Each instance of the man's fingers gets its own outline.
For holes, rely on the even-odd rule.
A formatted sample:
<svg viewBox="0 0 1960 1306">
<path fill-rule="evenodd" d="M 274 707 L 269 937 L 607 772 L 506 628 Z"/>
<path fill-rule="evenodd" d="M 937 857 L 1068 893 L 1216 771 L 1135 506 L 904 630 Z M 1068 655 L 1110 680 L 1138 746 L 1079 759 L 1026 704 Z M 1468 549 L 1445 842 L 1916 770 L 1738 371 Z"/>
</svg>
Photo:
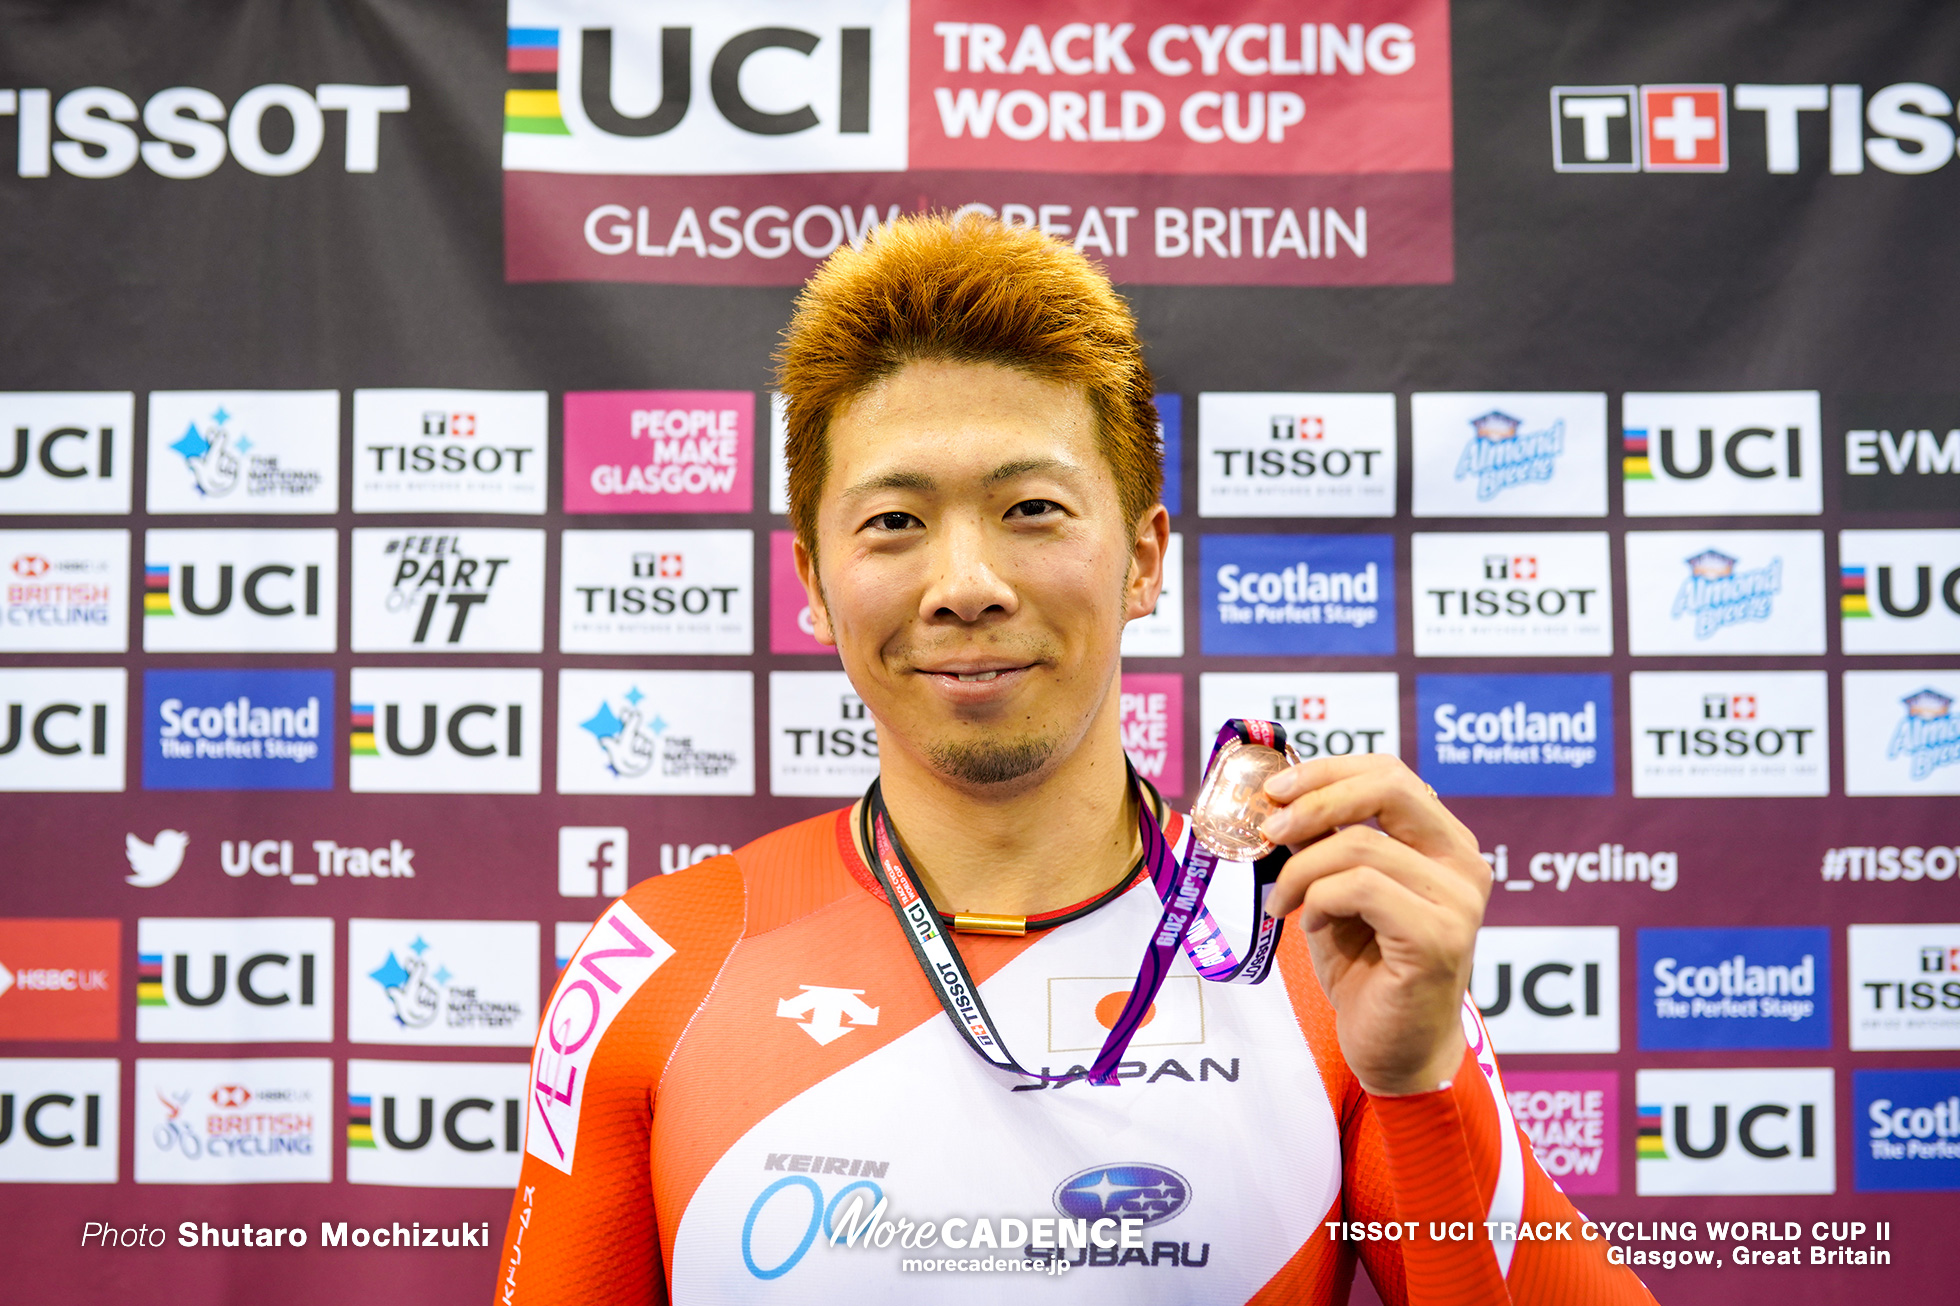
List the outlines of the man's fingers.
<svg viewBox="0 0 1960 1306">
<path fill-rule="evenodd" d="M 1298 906 L 1314 883 L 1352 869 L 1367 868 L 1387 877 L 1420 899 L 1458 913 L 1480 916 L 1488 882 L 1473 882 L 1468 873 L 1430 858 L 1370 826 L 1353 826 L 1308 846 L 1288 860 L 1270 893 L 1267 910 L 1280 916 Z"/>
<path fill-rule="evenodd" d="M 1424 900 L 1407 887 L 1375 867 L 1362 866 L 1343 870 L 1316 880 L 1306 888 L 1301 923 L 1310 935 L 1339 921 L 1361 919 L 1375 929 L 1377 939 L 1394 939 L 1421 944 L 1431 941 L 1437 930 Z"/>
<path fill-rule="evenodd" d="M 1267 783 L 1268 795 L 1295 794 L 1262 825 L 1262 832 L 1274 842 L 1298 846 L 1335 829 L 1374 820 L 1396 838 L 1432 855 L 1475 855 L 1476 840 L 1416 775 L 1394 759 L 1382 757 L 1378 763 L 1359 766 L 1361 759 L 1344 758 L 1319 761 L 1288 769 Z M 1323 761 L 1352 764 L 1340 767 L 1323 765 Z"/>
</svg>

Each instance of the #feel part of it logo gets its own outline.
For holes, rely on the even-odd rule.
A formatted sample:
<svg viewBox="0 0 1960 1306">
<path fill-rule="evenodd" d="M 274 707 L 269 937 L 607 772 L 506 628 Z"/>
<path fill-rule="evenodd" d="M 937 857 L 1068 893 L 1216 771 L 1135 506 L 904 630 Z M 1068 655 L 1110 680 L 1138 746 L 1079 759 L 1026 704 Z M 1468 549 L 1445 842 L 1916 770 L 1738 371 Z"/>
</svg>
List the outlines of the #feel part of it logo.
<svg viewBox="0 0 1960 1306">
<path fill-rule="evenodd" d="M 352 533 L 352 649 L 357 652 L 536 652 L 542 649 L 544 574 L 544 535 L 543 531 L 469 528 L 435 531 L 388 528 L 356 528 Z"/>
</svg>

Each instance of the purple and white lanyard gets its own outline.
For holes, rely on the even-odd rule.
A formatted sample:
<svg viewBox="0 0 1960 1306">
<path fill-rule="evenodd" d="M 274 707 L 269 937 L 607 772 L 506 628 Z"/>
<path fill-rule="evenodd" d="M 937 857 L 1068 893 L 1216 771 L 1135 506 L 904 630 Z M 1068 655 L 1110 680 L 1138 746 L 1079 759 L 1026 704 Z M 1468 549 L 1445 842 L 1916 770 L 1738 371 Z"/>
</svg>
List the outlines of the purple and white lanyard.
<svg viewBox="0 0 1960 1306">
<path fill-rule="evenodd" d="M 1283 848 L 1255 864 L 1252 889 L 1256 925 L 1250 947 L 1241 959 L 1203 903 L 1219 858 L 1192 834 L 1187 855 L 1181 863 L 1166 838 L 1139 777 L 1131 770 L 1137 793 L 1143 857 L 1164 910 L 1144 951 L 1137 980 L 1087 1075 L 1088 1083 L 1114 1084 L 1125 1052 L 1159 994 L 1180 945 L 1201 977 L 1215 982 L 1257 984 L 1269 977 L 1283 922 L 1262 910 L 1266 893 L 1287 857 Z M 866 792 L 860 827 L 872 867 L 918 960 L 948 1016 L 970 1047 L 993 1067 L 1039 1081 L 1060 1082 L 1081 1077 L 1079 1073 L 1056 1075 L 1027 1070 L 1009 1053 L 960 954 L 894 835 L 878 782 Z M 1219 730 L 1205 769 L 1208 773 L 1224 743 L 1234 738 L 1284 751 L 1285 730 L 1275 722 L 1232 719 Z"/>
</svg>

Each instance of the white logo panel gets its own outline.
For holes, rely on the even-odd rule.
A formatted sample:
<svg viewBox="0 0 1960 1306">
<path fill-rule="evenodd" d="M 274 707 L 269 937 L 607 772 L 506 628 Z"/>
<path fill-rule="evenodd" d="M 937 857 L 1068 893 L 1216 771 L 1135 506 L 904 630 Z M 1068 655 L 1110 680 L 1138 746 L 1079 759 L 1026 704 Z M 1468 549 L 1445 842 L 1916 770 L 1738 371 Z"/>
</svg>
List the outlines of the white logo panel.
<svg viewBox="0 0 1960 1306">
<path fill-rule="evenodd" d="M 1201 775 L 1219 728 L 1232 718 L 1274 720 L 1286 729 L 1289 742 L 1302 759 L 1372 753 L 1399 756 L 1399 680 L 1396 673 L 1204 673 L 1200 675 L 1200 725 L 1196 761 Z"/>
<path fill-rule="evenodd" d="M 1206 393 L 1199 395 L 1199 514 L 1206 517 L 1387 517 L 1395 514 L 1397 440 L 1393 394 Z"/>
<path fill-rule="evenodd" d="M 1815 391 L 1703 393 L 1628 393 L 1623 396 L 1623 468 L 1625 512 L 1628 517 L 1816 514 L 1821 511 L 1821 455 L 1819 397 Z"/>
<path fill-rule="evenodd" d="M 0 1183 L 113 1183 L 118 1180 L 120 1062 L 115 1058 L 0 1059 L 0 1094 L 11 1104 L 10 1131 L 0 1142 Z"/>
<path fill-rule="evenodd" d="M 124 790 L 127 686 L 123 668 L 38 668 L 0 671 L 0 792 L 120 792 Z"/>
<path fill-rule="evenodd" d="M 1629 645 L 1633 655 L 1823 654 L 1825 645 L 1822 532 L 1815 531 L 1684 531 L 1680 532 L 1630 532 L 1625 536 Z"/>
<path fill-rule="evenodd" d="M 1922 671 L 1852 671 L 1843 675 L 1845 793 L 1849 796 L 1960 795 L 1960 669 Z"/>
<path fill-rule="evenodd" d="M 1630 677 L 1634 796 L 1641 797 L 1826 796 L 1829 792 L 1829 727 L 1825 672 L 1745 670 L 1730 672 L 1633 672 Z"/>
<path fill-rule="evenodd" d="M 321 391 L 152 392 L 149 403 L 146 507 L 151 514 L 331 514 L 339 507 L 339 392 Z"/>
<path fill-rule="evenodd" d="M 1876 531 L 1851 530 L 1839 532 L 1841 634 L 1845 654 L 1960 653 L 1960 530 Z"/>
<path fill-rule="evenodd" d="M 1960 1050 L 1960 924 L 1888 925 L 1853 925 L 1847 927 L 1850 1027 L 1850 1046 L 1853 1051 L 1904 1050 Z"/>
<path fill-rule="evenodd" d="M 754 532 L 746 530 L 608 531 L 566 530 L 561 537 L 560 650 L 569 653 L 620 654 L 750 654 L 754 649 Z"/>
<path fill-rule="evenodd" d="M 547 396 L 545 392 L 379 389 L 353 392 L 353 510 L 357 513 L 396 512 L 451 512 L 541 514 L 545 511 L 547 464 Z"/>
<path fill-rule="evenodd" d="M 393 1186 L 509 1189 L 516 1185 L 521 1166 L 523 1104 L 529 1072 L 525 1063 L 411 1062 L 350 1059 L 347 1068 L 348 1117 L 347 1176 L 348 1183 Z"/>
<path fill-rule="evenodd" d="M 655 671 L 566 670 L 559 677 L 557 789 L 561 793 L 609 793 L 749 795 L 754 793 L 753 721 L 753 674 L 746 671 Z"/>
<path fill-rule="evenodd" d="M 538 1026 L 539 925 L 535 922 L 353 919 L 349 921 L 348 1041 L 402 1045 L 530 1047 Z"/>
<path fill-rule="evenodd" d="M 350 791 L 358 792 L 540 793 L 542 674 L 537 669 L 355 668 L 350 675 L 351 725 Z"/>
<path fill-rule="evenodd" d="M 0 652 L 125 652 L 128 646 L 129 578 L 129 531 L 119 530 L 0 531 Z"/>
<path fill-rule="evenodd" d="M 134 395 L 130 392 L 0 392 L 0 517 L 25 515 L 126 514 L 131 511 L 134 444 Z"/>
<path fill-rule="evenodd" d="M 333 1039 L 334 923 L 330 918 L 140 918 L 138 922 L 138 991 L 136 1038 L 143 1043 L 329 1042 Z"/>
<path fill-rule="evenodd" d="M 334 652 L 337 647 L 338 532 L 330 528 L 315 530 L 149 530 L 145 536 L 144 650 L 151 652 L 231 651 L 268 652 Z"/>
<path fill-rule="evenodd" d="M 1487 393 L 1418 393 L 1412 396 L 1412 512 L 1415 517 L 1602 517 L 1606 515 L 1607 430 L 1606 397 L 1603 393 Z"/>
<path fill-rule="evenodd" d="M 616 898 L 624 894 L 628 885 L 629 835 L 626 827 L 559 826 L 559 894 L 564 897 L 595 897 Z M 563 751 L 561 747 L 560 764 L 560 783 L 564 776 Z M 560 702 L 564 702 L 564 690 L 561 682 Z"/>
<path fill-rule="evenodd" d="M 859 796 L 878 775 L 878 745 L 875 724 L 844 672 L 774 672 L 769 677 L 771 795 L 781 796 Z"/>
<path fill-rule="evenodd" d="M 1417 656 L 1602 656 L 1614 651 L 1608 536 L 1603 533 L 1578 533 L 1534 533 L 1414 534 L 1412 541 L 1414 639 Z"/>
<path fill-rule="evenodd" d="M 543 645 L 544 531 L 519 529 L 409 528 L 356 528 L 352 533 L 352 649 L 357 652 L 540 652 Z"/>
<path fill-rule="evenodd" d="M 1166 550 L 1164 582 L 1156 608 L 1148 615 L 1127 622 L 1121 638 L 1121 656 L 1126 658 L 1181 657 L 1184 651 L 1184 634 L 1183 535 L 1178 532 L 1171 532 Z"/>
<path fill-rule="evenodd" d="M 1619 930 L 1615 927 L 1485 927 L 1478 931 L 1470 993 L 1500 1054 L 1619 1052 Z"/>
<path fill-rule="evenodd" d="M 175 1060 L 138 1058 L 135 1064 L 135 1179 L 138 1184 L 328 1183 L 332 1178 L 333 1062 L 328 1058 L 198 1059 Z"/>
<path fill-rule="evenodd" d="M 1637 1110 L 1643 1130 L 1658 1127 L 1659 1146 L 1643 1145 L 1665 1155 L 1642 1155 L 1636 1162 L 1636 1191 L 1640 1196 L 1712 1195 L 1827 1194 L 1835 1192 L 1834 1097 L 1833 1072 L 1827 1068 L 1778 1068 L 1774 1069 L 1638 1070 L 1636 1077 Z"/>
</svg>

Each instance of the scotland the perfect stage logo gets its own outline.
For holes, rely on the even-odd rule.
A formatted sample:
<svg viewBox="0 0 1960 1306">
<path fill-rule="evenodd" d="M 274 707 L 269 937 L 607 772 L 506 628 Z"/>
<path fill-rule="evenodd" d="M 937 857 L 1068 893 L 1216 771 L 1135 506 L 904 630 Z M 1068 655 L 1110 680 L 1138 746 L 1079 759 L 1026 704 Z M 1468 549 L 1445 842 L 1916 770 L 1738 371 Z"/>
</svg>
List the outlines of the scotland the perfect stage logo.
<svg viewBox="0 0 1960 1306">
<path fill-rule="evenodd" d="M 1639 932 L 1639 1046 L 1645 1050 L 1790 1048 L 1825 1049 L 1831 1045 L 1830 930 L 1817 928 L 1726 928 L 1644 929 Z"/>
<path fill-rule="evenodd" d="M 1521 796 L 1542 794 L 1607 795 L 1614 793 L 1612 678 L 1604 674 L 1546 674 L 1542 675 L 1431 675 L 1418 677 L 1419 772 L 1445 795 Z"/>
<path fill-rule="evenodd" d="M 153 670 L 145 673 L 143 788 L 161 790 L 330 790 L 333 785 L 333 758 L 322 745 L 322 727 L 334 718 L 334 675 L 330 670 Z"/>
<path fill-rule="evenodd" d="M 1339 654 L 1386 655 L 1395 653 L 1393 538 L 1385 535 L 1205 536 L 1201 544 L 1201 573 L 1205 578 L 1203 651 L 1215 654 Z"/>
<path fill-rule="evenodd" d="M 1564 420 L 1559 418 L 1543 431 L 1523 432 L 1523 421 L 1497 409 L 1471 419 L 1473 436 L 1465 446 L 1455 469 L 1455 479 L 1474 481 L 1478 501 L 1488 501 L 1507 489 L 1536 482 L 1549 482 L 1556 474 L 1558 458 L 1564 452 Z"/>
</svg>

